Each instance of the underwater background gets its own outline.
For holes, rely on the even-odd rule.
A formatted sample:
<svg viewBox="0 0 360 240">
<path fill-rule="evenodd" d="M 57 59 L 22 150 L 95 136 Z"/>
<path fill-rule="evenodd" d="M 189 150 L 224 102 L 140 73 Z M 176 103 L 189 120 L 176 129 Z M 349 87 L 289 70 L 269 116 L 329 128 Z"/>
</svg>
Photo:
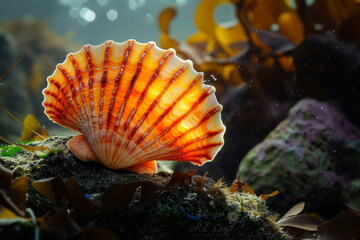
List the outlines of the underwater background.
<svg viewBox="0 0 360 240">
<path fill-rule="evenodd" d="M 144 1 L 102 1 L 22 1 L 0 2 L 2 28 L 2 32 L 12 32 L 3 36 L 2 55 L 4 59 L 1 69 L 8 69 L 17 59 L 25 54 L 29 58 L 25 58 L 20 65 L 27 65 L 25 70 L 30 71 L 30 82 L 21 81 L 20 85 L 26 87 L 29 92 L 24 89 L 11 93 L 17 101 L 12 98 L 4 101 L 12 102 L 13 106 L 8 106 L 9 110 L 20 108 L 18 118 L 22 119 L 27 115 L 21 109 L 26 109 L 31 112 L 41 115 L 42 110 L 37 103 L 34 110 L 32 102 L 41 103 L 41 88 L 45 87 L 46 77 L 54 71 L 56 64 L 62 62 L 68 52 L 77 51 L 84 44 L 99 44 L 107 40 L 112 40 L 120 42 L 133 38 L 140 42 L 154 41 L 158 43 L 160 32 L 157 22 L 157 18 L 162 9 L 171 4 L 178 7 L 185 13 L 181 18 L 175 21 L 172 25 L 177 28 L 176 34 L 180 39 L 184 39 L 190 34 L 196 30 L 192 18 L 188 17 L 193 15 L 198 1 L 155 1 L 151 3 Z M 6 126 L 1 134 L 5 136 L 16 133 L 22 126 L 12 125 L 12 120 L 7 116 L 3 116 Z M 23 74 L 10 72 L 9 74 Z M 39 98 L 35 101 L 32 97 Z M 51 124 L 47 122 L 42 124 Z"/>
<path fill-rule="evenodd" d="M 305 212 L 321 222 L 333 219 L 331 224 L 344 223 L 334 234 L 329 232 L 333 225 L 318 228 L 317 239 L 360 239 L 360 232 L 353 226 L 359 226 L 360 188 L 360 2 L 356 0 L 273 0 L 123 0 L 13 0 L 0 2 L 0 77 L 0 105 L 0 136 L 6 138 L 1 143 L 7 146 L 7 140 L 22 143 L 40 139 L 13 118 L 11 114 L 44 137 L 55 136 L 67 136 L 55 143 L 66 148 L 63 140 L 78 133 L 53 123 L 44 113 L 42 90 L 47 86 L 46 78 L 54 72 L 56 65 L 64 61 L 68 53 L 76 52 L 86 44 L 98 45 L 108 40 L 122 42 L 132 39 L 142 43 L 152 41 L 164 49 L 174 48 L 179 58 L 191 60 L 196 71 L 204 72 L 204 83 L 215 87 L 217 99 L 222 106 L 221 119 L 226 128 L 224 144 L 214 159 L 201 166 L 186 162 L 159 162 L 158 169 L 186 173 L 196 170 L 196 174 L 211 179 L 211 187 L 219 180 L 242 191 L 241 183 L 245 183 L 257 193 L 272 193 L 279 191 L 278 195 L 265 201 L 269 208 L 282 214 L 299 202 L 306 202 Z M 14 170 L 16 165 L 1 161 L 1 157 L 14 157 L 5 148 L 0 151 L 0 163 L 14 171 L 16 178 L 36 170 Z M 207 181 L 195 179 L 195 185 L 205 185 L 205 193 L 216 200 L 221 198 L 206 188 Z M 291 232 L 291 236 L 298 240 L 307 237 L 311 228 L 302 228 L 305 232 Z M 58 171 L 68 171 L 60 167 L 53 172 L 41 173 L 33 179 L 54 177 Z M 75 176 L 84 186 L 91 183 L 81 182 L 87 177 L 76 171 Z M 134 177 L 138 180 L 148 181 L 148 177 Z M 72 156 L 63 158 L 65 162 L 74 160 Z M 134 178 L 132 174 L 128 179 L 119 181 L 130 182 Z M 92 185 L 87 190 L 95 192 L 105 190 L 92 189 Z M 177 208 L 179 212 L 182 207 L 170 205 L 170 209 Z M 110 184 L 111 180 L 106 180 L 106 189 Z M 187 193 L 181 198 L 191 199 Z M 115 178 L 109 170 L 108 175 Z M 28 114 L 35 115 L 27 119 Z M 187 179 L 190 174 L 180 179 Z M 200 195 L 198 187 L 195 192 Z"/>
</svg>

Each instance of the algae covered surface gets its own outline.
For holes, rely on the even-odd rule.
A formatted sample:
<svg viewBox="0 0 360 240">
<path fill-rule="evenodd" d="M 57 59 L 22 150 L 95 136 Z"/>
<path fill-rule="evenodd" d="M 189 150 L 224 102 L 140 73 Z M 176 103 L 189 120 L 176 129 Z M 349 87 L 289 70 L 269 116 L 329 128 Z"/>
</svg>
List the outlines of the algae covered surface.
<svg viewBox="0 0 360 240">
<path fill-rule="evenodd" d="M 22 150 L 20 147 L 14 146 L 9 146 L 3 145 L 5 146 L 0 146 L 0 156 L 5 157 L 12 157 L 18 153 Z"/>
<path fill-rule="evenodd" d="M 282 122 L 267 136 L 265 140 L 253 148 L 244 158 L 239 166 L 238 175 L 242 176 L 256 191 L 263 191 L 267 189 L 279 190 L 281 198 L 285 201 L 275 201 L 271 204 L 277 209 L 285 209 L 289 203 L 295 203 L 301 201 L 305 201 L 310 210 L 326 217 L 332 217 L 341 210 L 346 203 L 359 209 L 359 189 L 358 184 L 360 173 L 360 131 L 358 127 L 351 123 L 347 117 L 342 113 L 336 105 L 311 99 L 299 101 L 290 111 L 288 117 Z"/>
<path fill-rule="evenodd" d="M 32 209 L 36 217 L 47 216 L 47 220 L 53 216 L 59 217 L 63 221 L 70 221 L 78 227 L 68 233 L 67 237 L 73 234 L 86 234 L 88 226 L 95 226 L 113 234 L 114 239 L 203 239 L 221 239 L 225 237 L 229 239 L 282 239 L 282 230 L 270 218 L 277 215 L 266 208 L 266 202 L 255 196 L 248 197 L 245 193 L 235 201 L 233 194 L 226 190 L 221 182 L 216 182 L 209 177 L 176 172 L 172 174 L 167 172 L 162 172 L 152 175 L 141 175 L 124 171 L 118 171 L 110 170 L 95 163 L 85 163 L 76 158 L 66 147 L 66 142 L 71 137 L 52 137 L 42 142 L 33 142 L 28 145 L 38 145 L 50 148 L 51 152 L 40 156 L 22 151 L 11 157 L 1 157 L 0 162 L 4 167 L 13 171 L 13 181 L 25 177 L 29 180 L 26 198 L 26 207 Z M 46 227 L 46 221 L 38 224 L 44 240 L 48 238 L 53 232 Z M 32 232 L 34 227 L 30 224 L 18 224 L 21 233 Z M 0 227 L 1 234 L 11 234 L 14 230 L 10 227 Z M 55 221 L 51 227 L 63 231 L 63 225 Z M 66 213 L 62 212 L 64 208 L 68 209 Z M 56 200 L 58 195 L 60 200 Z"/>
</svg>

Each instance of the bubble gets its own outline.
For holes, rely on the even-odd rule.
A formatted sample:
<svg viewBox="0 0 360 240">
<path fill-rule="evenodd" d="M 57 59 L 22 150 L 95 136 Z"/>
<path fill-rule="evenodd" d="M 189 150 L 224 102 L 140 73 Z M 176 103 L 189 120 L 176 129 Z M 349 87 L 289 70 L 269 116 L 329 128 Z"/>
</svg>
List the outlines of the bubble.
<svg viewBox="0 0 360 240">
<path fill-rule="evenodd" d="M 91 22 L 95 20 L 96 15 L 93 11 L 89 11 L 85 13 L 85 19 L 89 22 Z"/>
<path fill-rule="evenodd" d="M 153 14 L 152 16 L 150 13 L 146 13 L 144 17 L 144 22 L 147 24 L 151 24 L 154 20 Z"/>
<path fill-rule="evenodd" d="M 185 6 L 186 5 L 188 1 L 186 0 L 176 0 L 176 3 L 180 6 Z"/>
<path fill-rule="evenodd" d="M 108 0 L 97 0 L 98 5 L 102 6 L 106 6 L 104 5 L 108 4 Z"/>
<path fill-rule="evenodd" d="M 138 6 L 138 3 L 134 0 L 129 0 L 129 7 L 131 10 L 135 10 Z"/>
<path fill-rule="evenodd" d="M 312 5 L 315 1 L 316 0 L 305 0 L 306 5 L 308 6 Z"/>
<path fill-rule="evenodd" d="M 286 2 L 290 8 L 295 9 L 297 6 L 295 0 L 290 0 L 286 1 Z"/>
<path fill-rule="evenodd" d="M 79 10 L 81 7 L 81 2 L 78 0 L 73 0 L 72 2 L 71 0 L 70 6 L 72 9 Z"/>
<path fill-rule="evenodd" d="M 146 0 L 138 0 L 138 5 L 141 6 L 145 5 L 146 4 Z"/>
<path fill-rule="evenodd" d="M 273 32 L 274 30 L 274 32 L 279 30 L 279 25 L 275 23 L 271 25 L 270 28 Z"/>
<path fill-rule="evenodd" d="M 88 24 L 88 20 L 87 22 L 84 18 L 78 18 L 78 21 L 81 26 L 85 26 Z"/>
<path fill-rule="evenodd" d="M 95 20 L 96 16 L 95 12 L 86 7 L 85 7 L 81 9 L 79 13 L 80 13 L 80 17 L 84 19 L 88 22 L 91 22 Z"/>
<path fill-rule="evenodd" d="M 72 0 L 58 0 L 58 4 L 59 3 L 66 6 L 71 4 Z"/>
<path fill-rule="evenodd" d="M 75 18 L 79 17 L 79 11 L 76 10 L 71 8 L 68 13 L 71 18 Z"/>
<path fill-rule="evenodd" d="M 118 16 L 118 12 L 116 10 L 112 9 L 110 9 L 107 13 L 107 17 L 110 21 L 114 21 L 116 20 Z"/>
<path fill-rule="evenodd" d="M 315 30 L 319 31 L 323 29 L 325 27 L 321 24 L 319 23 L 315 23 L 317 24 L 313 24 L 315 25 L 313 26 Z"/>
<path fill-rule="evenodd" d="M 216 22 L 216 23 L 221 24 L 230 24 L 230 22 L 233 26 L 234 23 L 236 24 L 237 20 L 235 13 L 236 13 L 236 9 L 234 5 L 233 4 L 225 3 L 226 4 L 221 4 L 215 8 L 214 14 L 214 18 Z M 233 27 L 231 26 L 229 26 L 229 27 Z"/>
</svg>

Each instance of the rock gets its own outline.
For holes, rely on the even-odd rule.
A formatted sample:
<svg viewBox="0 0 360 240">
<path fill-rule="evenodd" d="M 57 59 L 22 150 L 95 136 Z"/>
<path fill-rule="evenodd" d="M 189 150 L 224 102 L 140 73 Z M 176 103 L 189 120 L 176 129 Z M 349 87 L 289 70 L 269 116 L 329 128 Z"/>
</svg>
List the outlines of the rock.
<svg viewBox="0 0 360 240">
<path fill-rule="evenodd" d="M 360 196 L 359 198 L 360 192 L 360 179 L 355 179 L 351 181 L 345 186 L 342 196 L 344 201 L 345 202 L 350 206 L 360 206 Z"/>
<path fill-rule="evenodd" d="M 257 192 L 263 192 L 279 190 L 282 201 L 270 202 L 271 207 L 284 210 L 290 205 L 301 201 L 305 201 L 310 210 L 326 217 L 332 216 L 344 207 L 343 197 L 350 201 L 345 189 L 350 182 L 360 176 L 360 130 L 349 121 L 336 105 L 311 99 L 306 99 L 298 102 L 290 111 L 286 120 L 282 122 L 259 144 L 252 149 L 244 158 L 240 164 L 237 174 Z M 352 199 L 351 203 L 359 202 L 360 195 L 358 193 L 356 199 Z M 358 184 L 352 183 L 353 188 Z M 356 208 L 360 206 L 351 205 Z"/>
<path fill-rule="evenodd" d="M 41 236 L 45 236 L 49 239 L 49 231 L 62 232 L 68 235 L 75 234 L 68 229 L 64 232 L 63 226 L 69 224 L 77 226 L 77 236 L 83 236 L 92 231 L 105 240 L 103 229 L 122 239 L 224 239 L 284 239 L 284 234 L 279 226 L 274 222 L 277 215 L 267 209 L 265 200 L 255 195 L 235 190 L 235 192 L 207 177 L 176 172 L 172 174 L 163 171 L 153 175 L 141 175 L 125 171 L 108 169 L 98 164 L 80 161 L 69 150 L 66 146 L 66 142 L 71 137 L 51 137 L 42 142 L 33 142 L 27 145 L 46 147 L 52 150 L 45 153 L 35 152 L 36 154 L 21 151 L 10 157 L 0 157 L 0 179 L 6 179 L 7 174 L 1 169 L 1 165 L 13 171 L 15 180 L 25 176 L 29 179 L 29 187 L 26 199 L 26 208 L 32 210 L 37 218 L 50 212 L 50 221 L 52 216 L 57 216 L 57 222 L 53 219 L 51 228 L 41 225 Z M 50 192 L 50 198 L 46 198 L 36 190 L 32 184 L 39 180 L 52 183 L 42 188 L 44 192 Z M 12 233 L 13 228 L 4 228 L 0 227 L 0 237 Z M 17 232 L 24 231 L 24 225 L 19 224 Z M 57 176 L 61 183 L 49 179 Z M 2 203 L 0 197 L 0 221 Z M 27 226 L 27 233 L 32 228 Z M 61 192 L 60 198 L 55 197 Z M 21 202 L 18 198 L 13 201 Z M 97 226 L 95 229 L 88 226 Z M 16 189 L 23 188 L 18 185 Z M 4 187 L 2 182 L 0 189 Z"/>
</svg>

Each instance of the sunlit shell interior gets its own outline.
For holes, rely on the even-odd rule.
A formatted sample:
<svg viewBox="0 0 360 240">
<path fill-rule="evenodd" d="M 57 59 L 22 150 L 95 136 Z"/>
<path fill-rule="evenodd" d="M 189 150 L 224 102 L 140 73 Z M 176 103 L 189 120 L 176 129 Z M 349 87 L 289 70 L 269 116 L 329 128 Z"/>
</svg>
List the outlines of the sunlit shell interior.
<svg viewBox="0 0 360 240">
<path fill-rule="evenodd" d="M 111 169 L 119 169 L 154 160 L 171 160 L 186 161 L 201 165 L 205 162 L 212 160 L 223 145 L 223 136 L 225 128 L 221 121 L 220 114 L 222 107 L 216 100 L 214 87 L 203 84 L 203 74 L 195 71 L 191 61 L 184 61 L 177 57 L 173 49 L 163 50 L 159 48 L 152 42 L 141 44 L 131 39 L 126 42 L 120 43 L 109 41 L 97 46 L 86 45 L 78 53 L 70 53 L 62 64 L 58 64 L 54 73 L 48 77 L 48 86 L 43 90 L 45 112 L 51 120 L 61 125 L 84 134 L 99 162 Z"/>
</svg>

